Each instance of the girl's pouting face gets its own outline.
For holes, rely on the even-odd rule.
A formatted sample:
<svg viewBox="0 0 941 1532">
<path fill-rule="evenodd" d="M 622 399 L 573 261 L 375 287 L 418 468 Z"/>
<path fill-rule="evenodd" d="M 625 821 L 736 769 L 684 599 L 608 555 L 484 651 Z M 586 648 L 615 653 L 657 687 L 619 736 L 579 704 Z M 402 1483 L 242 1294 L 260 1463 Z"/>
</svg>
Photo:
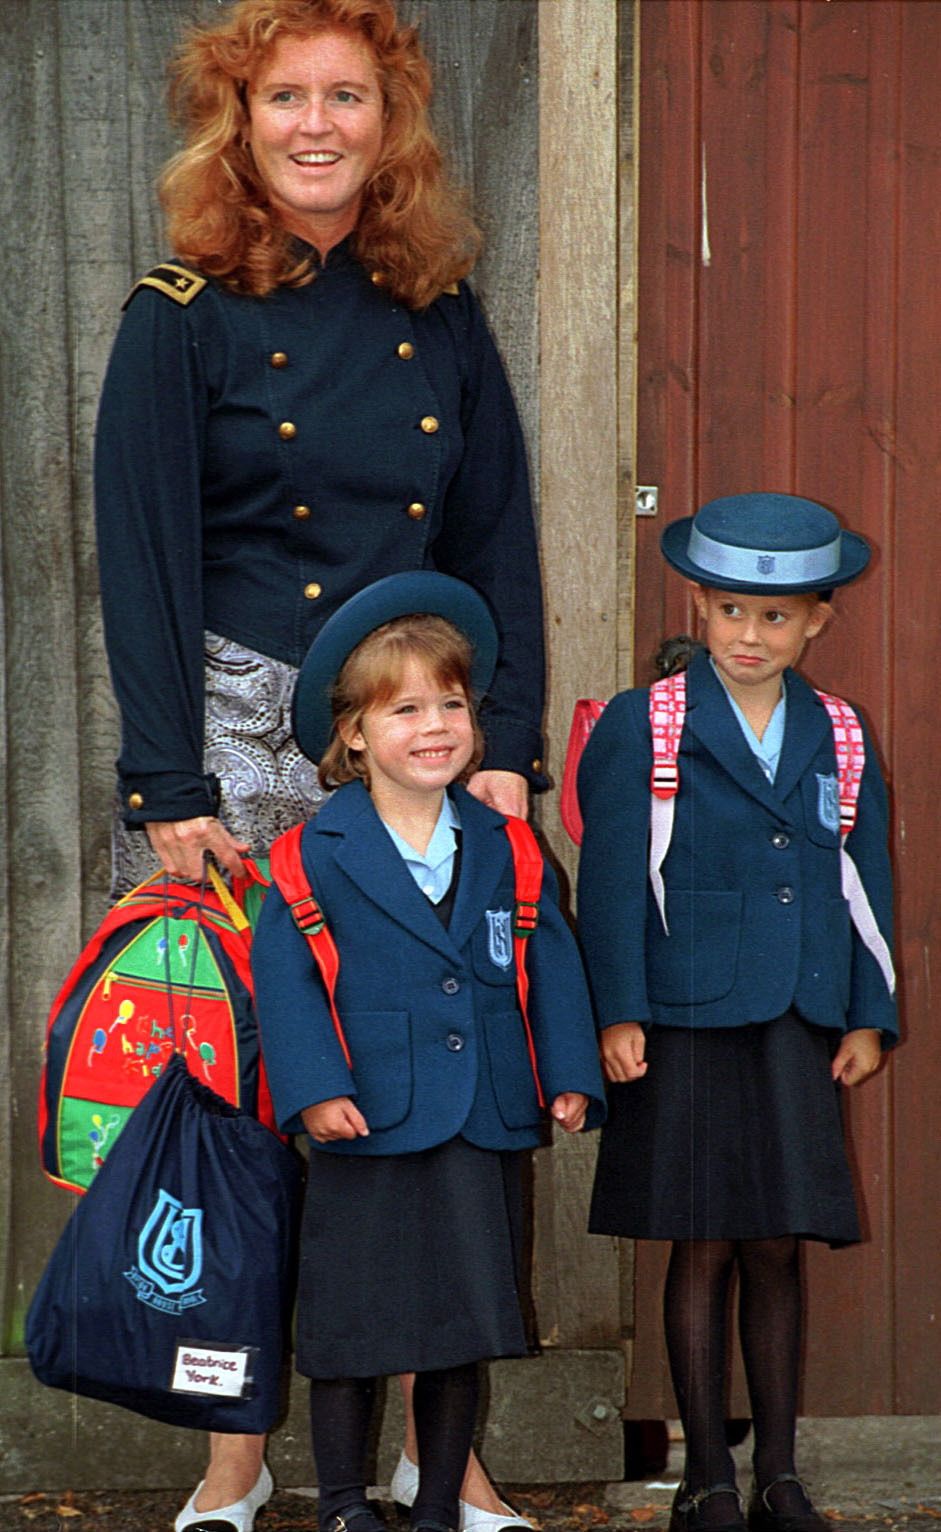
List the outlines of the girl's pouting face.
<svg viewBox="0 0 941 1532">
<path fill-rule="evenodd" d="M 473 754 L 475 745 L 474 726 L 468 698 L 463 689 L 444 686 L 423 661 L 411 656 L 406 660 L 399 688 L 392 697 L 365 711 L 356 727 L 339 727 L 347 748 L 363 752 L 369 770 L 370 790 L 374 797 L 389 794 L 422 797 L 439 794 L 464 771 Z"/>
<path fill-rule="evenodd" d="M 705 641 L 715 663 L 732 692 L 771 684 L 789 667 L 796 665 L 807 641 L 818 634 L 829 619 L 831 607 L 812 593 L 774 595 L 742 594 L 696 585 L 694 589 L 695 604 L 704 626 Z"/>
</svg>

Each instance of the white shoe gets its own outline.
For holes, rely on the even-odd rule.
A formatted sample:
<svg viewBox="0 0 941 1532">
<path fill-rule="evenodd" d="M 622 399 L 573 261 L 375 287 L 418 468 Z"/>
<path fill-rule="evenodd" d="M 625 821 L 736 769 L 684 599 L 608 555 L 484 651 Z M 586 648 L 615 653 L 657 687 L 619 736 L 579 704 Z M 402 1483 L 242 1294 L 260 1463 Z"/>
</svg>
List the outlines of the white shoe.
<svg viewBox="0 0 941 1532">
<path fill-rule="evenodd" d="M 390 1499 L 398 1506 L 405 1510 L 410 1509 L 414 1502 L 419 1484 L 419 1467 L 409 1459 L 403 1449 L 390 1484 Z"/>
<path fill-rule="evenodd" d="M 506 1502 L 501 1502 L 504 1511 L 495 1513 L 481 1509 L 463 1500 L 459 1500 L 459 1532 L 500 1532 L 504 1528 L 522 1528 L 529 1532 L 533 1532 L 532 1523 L 520 1516 Z M 397 1506 L 407 1509 L 413 1505 L 419 1485 L 419 1468 L 406 1455 L 403 1450 L 390 1484 L 390 1497 Z"/>
<path fill-rule="evenodd" d="M 273 1491 L 273 1481 L 267 1465 L 263 1462 L 257 1481 L 250 1491 L 239 1501 L 217 1509 L 201 1511 L 196 1509 L 195 1503 L 203 1486 L 202 1480 L 174 1521 L 175 1532 L 237 1532 L 252 1532 L 256 1512 L 270 1497 Z"/>
</svg>

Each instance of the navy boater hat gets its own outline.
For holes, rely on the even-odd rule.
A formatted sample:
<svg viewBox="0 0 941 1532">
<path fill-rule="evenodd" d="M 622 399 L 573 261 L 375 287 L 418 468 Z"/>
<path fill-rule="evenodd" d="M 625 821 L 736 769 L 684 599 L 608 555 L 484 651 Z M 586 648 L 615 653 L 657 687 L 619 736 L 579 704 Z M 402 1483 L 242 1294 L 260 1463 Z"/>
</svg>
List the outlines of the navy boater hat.
<svg viewBox="0 0 941 1532">
<path fill-rule="evenodd" d="M 781 594 L 822 591 L 851 582 L 866 568 L 871 550 L 862 536 L 843 530 L 833 513 L 813 501 L 785 494 L 758 492 L 716 499 L 703 506 L 694 517 L 683 518 L 668 525 L 661 535 L 661 550 L 668 563 L 685 577 L 712 588 L 756 594 Z"/>
<path fill-rule="evenodd" d="M 337 677 L 348 656 L 367 635 L 396 618 L 416 614 L 441 616 L 463 634 L 472 645 L 471 684 L 476 695 L 483 696 L 489 688 L 496 665 L 499 635 L 483 597 L 461 580 L 433 571 L 415 571 L 387 576 L 357 592 L 330 617 L 312 643 L 300 669 L 292 705 L 292 728 L 298 746 L 310 760 L 319 761 L 329 743 L 333 721 L 331 694 Z"/>
</svg>

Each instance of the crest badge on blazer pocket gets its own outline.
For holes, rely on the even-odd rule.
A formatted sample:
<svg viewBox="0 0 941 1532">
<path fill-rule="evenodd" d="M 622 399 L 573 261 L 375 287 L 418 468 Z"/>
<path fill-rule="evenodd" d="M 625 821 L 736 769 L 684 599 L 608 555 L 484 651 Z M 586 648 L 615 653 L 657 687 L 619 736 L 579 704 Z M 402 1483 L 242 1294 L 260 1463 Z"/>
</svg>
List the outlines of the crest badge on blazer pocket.
<svg viewBox="0 0 941 1532">
<path fill-rule="evenodd" d="M 839 833 L 840 822 L 839 783 L 836 775 L 815 773 L 818 786 L 817 812 L 820 823 L 826 829 L 834 833 Z"/>
<path fill-rule="evenodd" d="M 513 950 L 511 916 L 510 910 L 486 910 L 488 941 L 488 953 L 492 962 L 499 968 L 506 970 L 511 966 L 513 959 Z"/>
</svg>

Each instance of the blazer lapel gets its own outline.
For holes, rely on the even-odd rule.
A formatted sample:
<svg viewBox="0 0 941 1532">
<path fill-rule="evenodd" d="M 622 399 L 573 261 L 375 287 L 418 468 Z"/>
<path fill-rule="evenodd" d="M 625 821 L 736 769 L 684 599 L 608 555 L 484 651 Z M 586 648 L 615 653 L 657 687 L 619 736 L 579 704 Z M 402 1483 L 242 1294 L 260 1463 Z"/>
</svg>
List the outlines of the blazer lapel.
<svg viewBox="0 0 941 1532">
<path fill-rule="evenodd" d="M 823 742 L 832 731 L 827 711 L 813 689 L 795 672 L 788 669 L 786 673 L 787 693 L 787 710 L 784 742 L 775 783 L 774 791 L 783 800 L 792 792 Z"/>
<path fill-rule="evenodd" d="M 690 666 L 686 725 L 701 743 L 734 779 L 737 785 L 780 817 L 782 813 L 782 794 L 777 783 L 771 784 L 747 742 L 723 687 L 713 670 L 707 654 L 696 655 Z"/>
<path fill-rule="evenodd" d="M 461 871 L 450 926 L 450 935 L 456 948 L 463 948 L 481 917 L 482 911 L 490 905 L 506 861 L 508 843 L 504 828 L 504 820 L 462 788 L 455 788 L 453 794 L 460 818 L 463 836 Z"/>
<path fill-rule="evenodd" d="M 357 783 L 344 788 L 319 811 L 313 822 L 316 830 L 332 839 L 335 864 L 356 884 L 361 893 L 389 917 L 454 963 L 457 959 L 454 940 L 421 892 L 376 812 L 365 788 Z"/>
</svg>

